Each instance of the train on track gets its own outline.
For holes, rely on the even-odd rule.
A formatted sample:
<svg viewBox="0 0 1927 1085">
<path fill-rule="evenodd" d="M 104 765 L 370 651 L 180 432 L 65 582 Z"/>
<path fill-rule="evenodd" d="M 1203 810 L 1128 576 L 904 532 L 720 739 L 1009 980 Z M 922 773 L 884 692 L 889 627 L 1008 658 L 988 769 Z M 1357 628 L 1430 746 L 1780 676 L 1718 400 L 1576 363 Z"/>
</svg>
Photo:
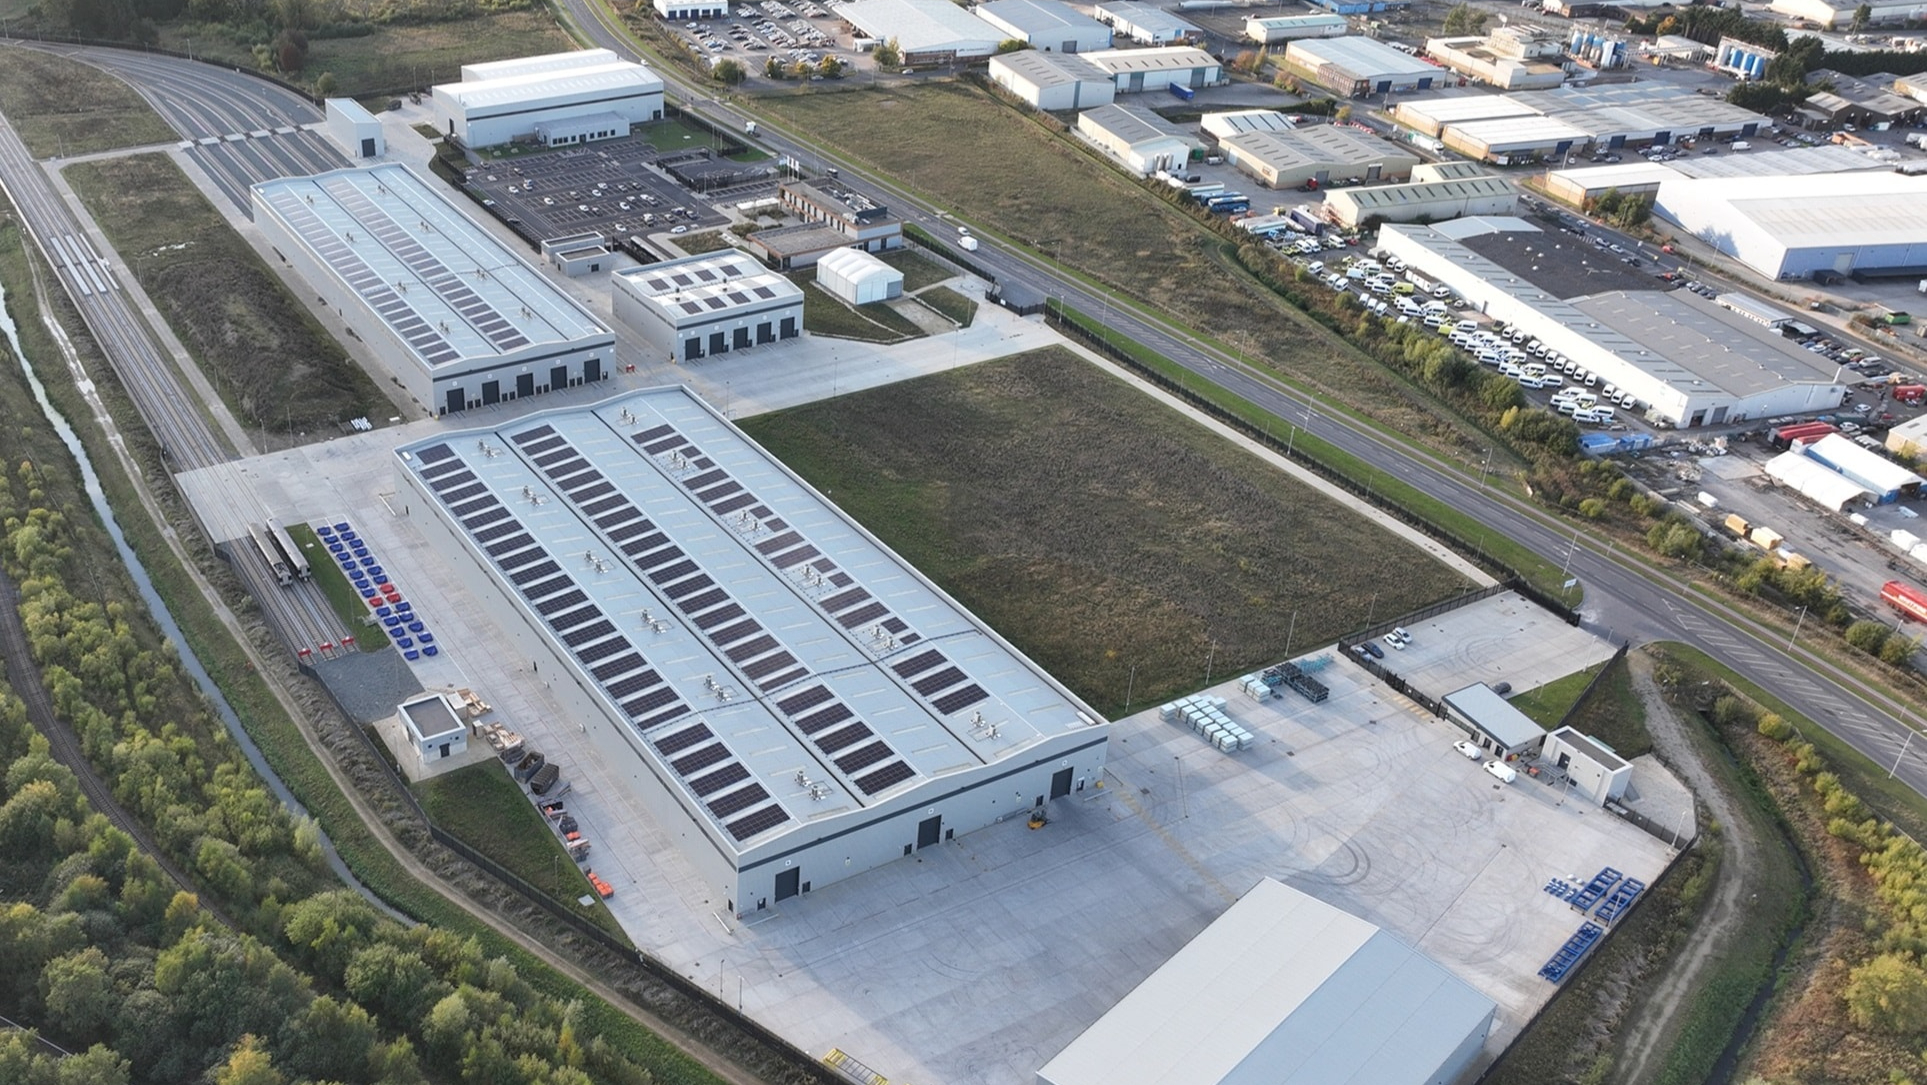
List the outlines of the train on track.
<svg viewBox="0 0 1927 1085">
<path fill-rule="evenodd" d="M 312 579 L 312 570 L 309 560 L 292 538 L 286 529 L 270 518 L 263 523 L 265 531 L 287 567 L 295 578 L 304 581 Z M 284 579 L 283 584 L 289 583 Z"/>
<path fill-rule="evenodd" d="M 280 555 L 277 547 L 269 542 L 260 528 L 250 524 L 249 537 L 256 552 L 268 566 L 278 583 L 284 586 L 292 584 L 294 579 L 290 566 Z"/>
</svg>

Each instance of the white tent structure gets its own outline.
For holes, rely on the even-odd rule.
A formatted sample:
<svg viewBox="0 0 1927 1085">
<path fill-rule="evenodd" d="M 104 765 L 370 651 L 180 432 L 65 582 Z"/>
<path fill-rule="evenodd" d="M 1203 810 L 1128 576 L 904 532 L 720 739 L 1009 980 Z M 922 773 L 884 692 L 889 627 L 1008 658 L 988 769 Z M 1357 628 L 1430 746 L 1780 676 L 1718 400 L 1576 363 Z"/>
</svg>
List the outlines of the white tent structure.
<svg viewBox="0 0 1927 1085">
<path fill-rule="evenodd" d="M 1764 468 L 1765 474 L 1819 505 L 1833 511 L 1841 511 L 1854 501 L 1872 499 L 1873 491 L 1834 471 L 1800 451 L 1788 451 L 1769 461 Z"/>
<path fill-rule="evenodd" d="M 1829 434 L 1806 448 L 1807 455 L 1871 491 L 1879 503 L 1889 503 L 1902 497 L 1915 495 L 1925 480 L 1919 475 L 1839 434 Z"/>
<path fill-rule="evenodd" d="M 835 296 L 851 304 L 867 304 L 900 297 L 903 290 L 904 274 L 873 255 L 857 249 L 843 248 L 824 255 L 817 264 L 817 283 Z"/>
</svg>

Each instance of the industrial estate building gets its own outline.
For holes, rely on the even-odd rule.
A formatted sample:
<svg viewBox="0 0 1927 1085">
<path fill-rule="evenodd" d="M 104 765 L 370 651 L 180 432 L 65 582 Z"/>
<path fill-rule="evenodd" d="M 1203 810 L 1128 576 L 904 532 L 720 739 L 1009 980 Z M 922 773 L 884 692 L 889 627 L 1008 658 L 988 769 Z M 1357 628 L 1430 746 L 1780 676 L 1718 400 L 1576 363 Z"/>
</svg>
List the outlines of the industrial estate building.
<svg viewBox="0 0 1927 1085">
<path fill-rule="evenodd" d="M 330 98 L 325 100 L 325 127 L 329 136 L 343 151 L 350 160 L 377 158 L 386 155 L 386 144 L 380 121 L 356 100 L 347 98 Z"/>
<path fill-rule="evenodd" d="M 1305 38 L 1343 36 L 1348 32 L 1349 22 L 1344 16 L 1335 14 L 1311 14 L 1293 16 L 1247 17 L 1244 35 L 1251 41 L 1266 45 Z"/>
<path fill-rule="evenodd" d="M 1562 119 L 1538 114 L 1462 122 L 1446 126 L 1441 139 L 1446 148 L 1478 161 L 1507 165 L 1539 158 L 1556 160 L 1591 143 L 1590 133 Z"/>
<path fill-rule="evenodd" d="M 1632 765 L 1603 742 L 1579 732 L 1568 726 L 1562 726 L 1547 734 L 1540 757 L 1541 761 L 1550 763 L 1564 774 L 1570 794 L 1581 795 L 1597 806 L 1622 798 L 1631 779 Z"/>
<path fill-rule="evenodd" d="M 654 10 L 663 18 L 672 22 L 718 18 L 724 18 L 730 13 L 726 0 L 653 0 Z"/>
<path fill-rule="evenodd" d="M 259 183 L 250 190 L 254 219 L 267 241 L 377 354 L 412 397 L 427 410 L 440 414 L 601 380 L 613 370 L 615 339 L 608 327 L 447 200 L 438 188 L 397 163 Z"/>
<path fill-rule="evenodd" d="M 1325 215 L 1345 228 L 1358 228 L 1366 222 L 1429 222 L 1471 215 L 1510 215 L 1518 209 L 1519 192 L 1504 178 L 1484 176 L 1456 180 L 1331 189 L 1324 196 Z"/>
<path fill-rule="evenodd" d="M 1270 878 L 1263 879 L 1037 1072 L 1036 1085 L 1436 1085 L 1455 1081 L 1479 1053 L 1496 1014 L 1494 1003 L 1397 938 L 1366 921 Z"/>
<path fill-rule="evenodd" d="M 1112 29 L 1060 0 L 993 0 L 977 7 L 974 14 L 988 23 L 1005 31 L 1010 39 L 1025 42 L 1035 50 L 1047 53 L 1076 53 L 1107 49 L 1112 45 Z"/>
<path fill-rule="evenodd" d="M 1427 89 L 1444 81 L 1439 68 L 1372 38 L 1342 37 L 1322 39 L 1299 39 L 1288 43 L 1281 66 L 1288 75 L 1349 98 Z"/>
<path fill-rule="evenodd" d="M 1097 3 L 1093 9 L 1096 19 L 1110 26 L 1114 32 L 1140 44 L 1157 45 L 1204 41 L 1205 34 L 1202 28 L 1156 5 L 1135 0 Z"/>
<path fill-rule="evenodd" d="M 1650 420 L 1682 428 L 1828 410 L 1839 406 L 1849 389 L 1837 379 L 1837 369 L 1763 325 L 1690 293 L 1661 291 L 1656 279 L 1633 272 L 1568 235 L 1545 232 L 1522 219 L 1472 217 L 1438 225 L 1387 225 L 1380 232 L 1380 246 L 1423 275 L 1449 287 L 1475 308 L 1524 331 L 1638 400 Z"/>
<path fill-rule="evenodd" d="M 1427 41 L 1426 52 L 1446 67 L 1470 79 L 1506 90 L 1544 89 L 1561 85 L 1566 80 L 1565 41 L 1548 31 L 1522 24 L 1503 25 L 1486 36 L 1433 38 Z"/>
<path fill-rule="evenodd" d="M 1927 269 L 1927 177 L 1890 172 L 1726 179 L 1677 179 L 1661 183 L 1656 197 L 1655 213 L 1772 279 L 1799 279 L 1831 275 L 1914 275 Z"/>
<path fill-rule="evenodd" d="M 1149 176 L 1157 172 L 1182 169 L 1201 145 L 1195 138 L 1165 123 L 1153 114 L 1133 110 L 1121 105 L 1112 104 L 1085 111 L 1078 116 L 1077 132 L 1114 158 L 1126 169 L 1139 176 Z"/>
<path fill-rule="evenodd" d="M 1246 109 L 1207 113 L 1201 117 L 1200 128 L 1203 133 L 1220 140 L 1250 132 L 1288 132 L 1297 129 L 1297 124 L 1287 114 L 1267 109 Z"/>
<path fill-rule="evenodd" d="M 1394 121 L 1401 126 L 1425 136 L 1440 138 L 1449 126 L 1485 120 L 1534 116 L 1536 112 L 1522 100 L 1509 95 L 1479 95 L 1402 100 L 1390 111 Z"/>
<path fill-rule="evenodd" d="M 1542 727 L 1508 702 L 1488 684 L 1479 683 L 1449 693 L 1440 699 L 1447 718 L 1470 732 L 1473 741 L 1500 760 L 1537 753 L 1547 735 Z"/>
<path fill-rule="evenodd" d="M 994 55 L 1007 34 L 1000 28 L 963 10 L 948 0 L 853 0 L 836 6 L 835 14 L 849 23 L 863 36 L 880 41 L 897 41 L 905 66 L 955 63 L 955 61 Z"/>
<path fill-rule="evenodd" d="M 1863 6 L 1862 0 L 1773 0 L 1770 7 L 1772 11 L 1792 18 L 1808 20 L 1826 29 L 1844 29 L 1852 23 L 1859 8 L 1865 6 L 1869 11 L 1868 25 L 1921 21 L 1927 18 L 1927 3 L 1922 0 L 1866 0 Z"/>
<path fill-rule="evenodd" d="M 903 296 L 904 274 L 875 256 L 856 249 L 844 248 L 825 255 L 817 264 L 817 284 L 848 304 L 858 305 L 879 302 Z"/>
<path fill-rule="evenodd" d="M 989 63 L 989 76 L 992 81 L 1034 108 L 1049 111 L 1084 109 L 1110 104 L 1115 96 L 1114 75 L 1084 57 L 1066 53 L 1027 50 L 994 56 Z"/>
<path fill-rule="evenodd" d="M 1927 103 L 1897 92 L 1898 79 L 1888 76 L 1871 81 L 1860 79 L 1829 69 L 1817 69 L 1808 73 L 1808 84 L 1827 88 L 1809 96 L 1796 107 L 1791 115 L 1794 123 L 1810 128 L 1831 128 L 1848 124 L 1867 127 L 1883 124 L 1914 124 L 1927 117 Z"/>
<path fill-rule="evenodd" d="M 644 66 L 614 58 L 614 54 L 600 49 L 464 66 L 462 82 L 435 86 L 431 93 L 438 127 L 468 147 L 487 147 L 526 138 L 554 146 L 628 135 L 630 126 L 662 118 L 664 83 Z"/>
<path fill-rule="evenodd" d="M 846 247 L 871 252 L 884 252 L 903 247 L 902 220 L 884 207 L 830 179 L 800 179 L 781 183 L 777 197 L 782 209 L 802 220 L 800 225 L 760 230 L 751 235 L 748 243 L 776 268 L 809 267 L 828 253 Z"/>
<path fill-rule="evenodd" d="M 1632 83 L 1593 87 L 1570 85 L 1537 92 L 1471 98 L 1461 97 L 1401 102 L 1393 110 L 1394 121 L 1422 135 L 1440 139 L 1444 146 L 1476 159 L 1504 164 L 1532 158 L 1556 159 L 1583 150 L 1605 151 L 1632 146 L 1673 143 L 1682 138 L 1748 137 L 1772 123 L 1761 115 L 1726 102 L 1660 83 Z"/>
<path fill-rule="evenodd" d="M 741 250 L 727 249 L 616 271 L 611 278 L 614 316 L 666 359 L 684 362 L 796 338 L 802 326 L 803 293 L 789 278 L 770 270 Z"/>
<path fill-rule="evenodd" d="M 1270 188 L 1297 188 L 1311 181 L 1323 186 L 1335 179 L 1373 182 L 1407 177 L 1418 162 L 1416 154 L 1357 129 L 1333 125 L 1318 125 L 1287 132 L 1253 131 L 1220 140 L 1220 149 L 1228 161 Z"/>
<path fill-rule="evenodd" d="M 404 496 L 430 513 L 412 520 L 450 569 L 458 569 L 498 626 L 541 670 L 586 746 L 628 779 L 657 825 L 726 913 L 749 914 L 1095 786 L 1103 769 L 1109 727 L 1088 707 L 682 387 L 636 392 L 588 407 L 542 412 L 496 426 L 437 435 L 397 448 L 394 466 Z"/>
<path fill-rule="evenodd" d="M 1826 145 L 1744 154 L 1686 155 L 1673 162 L 1640 161 L 1549 170 L 1545 178 L 1546 195 L 1574 207 L 1582 207 L 1610 189 L 1625 195 L 1655 195 L 1663 182 L 1685 178 L 1713 178 L 1780 177 L 1890 170 L 1891 165 L 1841 146 Z"/>
<path fill-rule="evenodd" d="M 1164 90 L 1173 84 L 1195 90 L 1225 82 L 1220 62 L 1208 52 L 1191 46 L 1164 46 L 1152 48 L 1102 50 L 1084 56 L 1110 74 L 1117 94 Z"/>
</svg>

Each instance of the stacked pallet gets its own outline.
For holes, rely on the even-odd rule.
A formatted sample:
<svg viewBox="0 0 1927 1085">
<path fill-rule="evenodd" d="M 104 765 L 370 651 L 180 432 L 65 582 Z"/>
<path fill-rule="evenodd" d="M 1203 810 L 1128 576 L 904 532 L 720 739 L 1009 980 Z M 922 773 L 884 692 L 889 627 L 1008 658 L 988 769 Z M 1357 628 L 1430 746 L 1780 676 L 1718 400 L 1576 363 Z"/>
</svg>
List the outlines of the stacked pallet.
<svg viewBox="0 0 1927 1085">
<path fill-rule="evenodd" d="M 1162 705 L 1158 713 L 1164 722 L 1183 723 L 1218 749 L 1229 753 L 1248 748 L 1255 742 L 1255 736 L 1231 720 L 1225 710 L 1227 703 L 1224 698 L 1200 694 Z"/>
</svg>

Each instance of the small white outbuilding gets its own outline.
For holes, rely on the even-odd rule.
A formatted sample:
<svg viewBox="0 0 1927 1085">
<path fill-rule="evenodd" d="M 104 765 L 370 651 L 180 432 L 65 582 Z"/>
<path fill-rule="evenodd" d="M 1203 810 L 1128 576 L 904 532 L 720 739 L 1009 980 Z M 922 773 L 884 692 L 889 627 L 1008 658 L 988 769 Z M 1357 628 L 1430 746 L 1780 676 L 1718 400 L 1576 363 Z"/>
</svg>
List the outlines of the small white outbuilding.
<svg viewBox="0 0 1927 1085">
<path fill-rule="evenodd" d="M 835 296 L 851 304 L 866 304 L 901 297 L 903 290 L 904 274 L 872 254 L 857 249 L 845 248 L 828 253 L 819 260 L 817 266 L 817 283 Z"/>
</svg>

